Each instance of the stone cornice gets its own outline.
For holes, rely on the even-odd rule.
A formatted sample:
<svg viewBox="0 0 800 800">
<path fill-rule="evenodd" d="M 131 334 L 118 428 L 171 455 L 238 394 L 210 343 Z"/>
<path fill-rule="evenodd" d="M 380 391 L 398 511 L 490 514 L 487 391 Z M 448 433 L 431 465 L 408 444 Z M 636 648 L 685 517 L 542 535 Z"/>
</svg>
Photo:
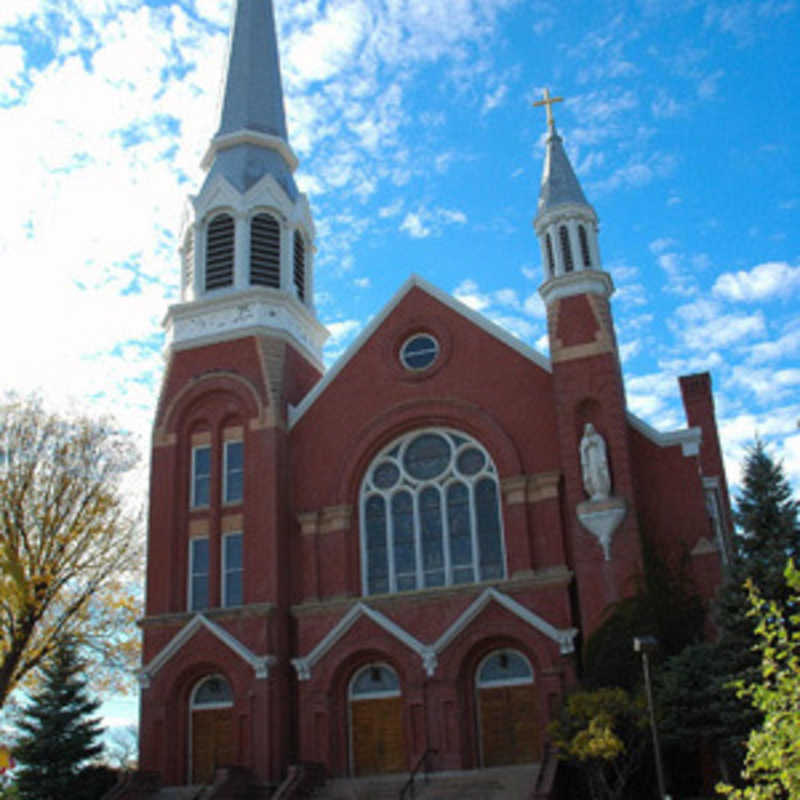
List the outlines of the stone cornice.
<svg viewBox="0 0 800 800">
<path fill-rule="evenodd" d="M 582 294 L 593 294 L 608 298 L 612 296 L 615 290 L 611 276 L 606 271 L 591 269 L 582 269 L 549 279 L 540 287 L 539 292 L 546 306 L 559 299 Z"/>
<path fill-rule="evenodd" d="M 255 617 L 269 616 L 275 611 L 276 607 L 273 603 L 257 603 L 234 608 L 218 608 L 208 609 L 203 612 L 203 616 L 212 621 L 219 622 Z M 174 627 L 184 625 L 196 616 L 196 612 L 178 612 L 147 616 L 140 619 L 137 624 L 142 628 L 153 628 Z"/>
<path fill-rule="evenodd" d="M 326 615 L 336 611 L 346 610 L 360 602 L 365 601 L 378 610 L 388 611 L 403 604 L 415 605 L 426 604 L 456 596 L 470 595 L 482 587 L 488 587 L 503 591 L 541 590 L 571 583 L 573 572 L 566 565 L 561 565 L 538 570 L 516 573 L 510 578 L 502 581 L 433 588 L 383 595 L 335 597 L 319 601 L 315 600 L 292 606 L 291 614 L 298 618 L 308 616 Z"/>
<path fill-rule="evenodd" d="M 217 294 L 188 302 L 173 305 L 169 308 L 163 324 L 166 331 L 166 349 L 179 350 L 250 336 L 285 334 L 288 339 L 300 347 L 312 363 L 322 371 L 322 348 L 329 334 L 327 330 L 304 304 L 280 290 L 259 287 L 245 290 L 222 290 Z"/>
<path fill-rule="evenodd" d="M 282 138 L 272 135 L 244 129 L 232 133 L 219 136 L 212 139 L 206 152 L 201 162 L 201 167 L 207 171 L 213 163 L 217 153 L 241 145 L 251 145 L 274 151 L 280 154 L 292 172 L 295 172 L 299 164 L 299 160 L 290 147 Z"/>
</svg>

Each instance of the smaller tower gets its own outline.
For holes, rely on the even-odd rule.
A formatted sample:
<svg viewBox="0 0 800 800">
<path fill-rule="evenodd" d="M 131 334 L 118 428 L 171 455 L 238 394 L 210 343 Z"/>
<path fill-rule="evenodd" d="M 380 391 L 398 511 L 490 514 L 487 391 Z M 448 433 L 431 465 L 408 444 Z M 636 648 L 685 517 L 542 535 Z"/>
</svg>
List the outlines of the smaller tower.
<svg viewBox="0 0 800 800">
<path fill-rule="evenodd" d="M 598 244 L 598 219 L 594 208 L 588 203 L 566 153 L 552 115 L 552 104 L 561 100 L 546 93 L 541 105 L 547 106 L 548 128 L 544 169 L 534 227 L 540 243 L 545 277 L 539 290 L 547 309 L 549 338 L 564 483 L 567 533 L 566 551 L 576 575 L 584 633 L 588 636 L 600 621 L 601 610 L 635 590 L 634 579 L 641 571 L 641 546 L 638 534 L 625 396 L 610 301 L 614 288 L 611 276 L 603 269 Z"/>
</svg>

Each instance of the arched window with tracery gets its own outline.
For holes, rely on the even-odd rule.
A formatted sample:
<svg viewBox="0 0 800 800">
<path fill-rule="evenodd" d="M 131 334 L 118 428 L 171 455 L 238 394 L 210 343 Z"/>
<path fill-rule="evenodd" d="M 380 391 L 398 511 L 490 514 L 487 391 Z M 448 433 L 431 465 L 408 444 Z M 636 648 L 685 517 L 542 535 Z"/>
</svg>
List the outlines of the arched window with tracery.
<svg viewBox="0 0 800 800">
<path fill-rule="evenodd" d="M 404 591 L 497 579 L 505 577 L 505 552 L 500 509 L 497 470 L 485 448 L 466 434 L 445 427 L 412 432 L 396 440 L 376 457 L 367 470 L 362 484 L 360 500 L 363 592 L 368 595 Z"/>
<path fill-rule="evenodd" d="M 565 272 L 570 272 L 574 270 L 574 263 L 569 238 L 569 233 L 568 228 L 563 224 L 559 229 L 559 235 L 562 254 Z"/>
<path fill-rule="evenodd" d="M 225 212 L 215 216 L 208 225 L 206 235 L 205 287 L 206 291 L 232 286 L 234 281 L 234 252 L 235 222 L 233 217 Z"/>
</svg>

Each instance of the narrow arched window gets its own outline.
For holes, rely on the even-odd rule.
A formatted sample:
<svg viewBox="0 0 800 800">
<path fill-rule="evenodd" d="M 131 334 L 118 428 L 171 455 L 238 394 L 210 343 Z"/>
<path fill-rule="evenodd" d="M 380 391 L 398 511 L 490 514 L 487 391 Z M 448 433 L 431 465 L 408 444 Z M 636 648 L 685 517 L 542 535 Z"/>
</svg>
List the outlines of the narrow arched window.
<svg viewBox="0 0 800 800">
<path fill-rule="evenodd" d="M 559 235 L 565 272 L 570 272 L 574 270 L 574 263 L 571 250 L 568 230 L 566 226 L 561 226 L 559 229 Z"/>
<path fill-rule="evenodd" d="M 207 229 L 206 258 L 205 289 L 208 291 L 233 285 L 234 275 L 234 238 L 235 224 L 232 215 L 222 213 L 214 217 L 209 224 Z"/>
<path fill-rule="evenodd" d="M 546 242 L 547 264 L 549 276 L 553 277 L 555 273 L 555 262 L 551 237 L 549 233 L 546 236 Z"/>
<path fill-rule="evenodd" d="M 251 224 L 250 253 L 250 281 L 252 285 L 280 288 L 280 227 L 278 222 L 271 214 L 261 213 L 252 218 Z"/>
<path fill-rule="evenodd" d="M 184 241 L 182 251 L 182 268 L 183 290 L 185 294 L 191 292 L 193 287 L 194 279 L 195 245 L 195 240 L 194 229 L 190 228 L 187 232 Z"/>
<path fill-rule="evenodd" d="M 362 576 L 365 594 L 378 594 L 505 578 L 505 557 L 497 471 L 485 449 L 475 440 L 461 432 L 438 428 L 406 434 L 380 453 L 368 468 L 361 489 Z"/>
<path fill-rule="evenodd" d="M 591 259 L 587 234 L 584 226 L 580 225 L 578 228 L 579 237 L 583 266 L 587 268 L 591 267 Z"/>
<path fill-rule="evenodd" d="M 305 243 L 303 238 L 299 231 L 295 231 L 294 240 L 294 262 L 293 275 L 294 285 L 299 299 L 304 302 L 306 298 L 306 262 Z"/>
</svg>

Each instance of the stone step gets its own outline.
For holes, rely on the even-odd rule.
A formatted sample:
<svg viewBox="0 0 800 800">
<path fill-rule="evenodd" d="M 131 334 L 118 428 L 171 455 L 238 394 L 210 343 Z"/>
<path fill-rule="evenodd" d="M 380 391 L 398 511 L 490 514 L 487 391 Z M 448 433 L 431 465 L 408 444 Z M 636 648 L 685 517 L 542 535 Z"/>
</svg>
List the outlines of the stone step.
<svg viewBox="0 0 800 800">
<path fill-rule="evenodd" d="M 416 800 L 525 800 L 530 794 L 540 767 L 537 763 L 532 765 L 510 766 L 468 771 L 432 773 L 427 784 L 422 777 L 418 777 L 416 785 Z M 408 775 L 353 779 L 331 779 L 313 795 L 314 800 L 398 800 L 400 792 L 407 781 Z"/>
</svg>

